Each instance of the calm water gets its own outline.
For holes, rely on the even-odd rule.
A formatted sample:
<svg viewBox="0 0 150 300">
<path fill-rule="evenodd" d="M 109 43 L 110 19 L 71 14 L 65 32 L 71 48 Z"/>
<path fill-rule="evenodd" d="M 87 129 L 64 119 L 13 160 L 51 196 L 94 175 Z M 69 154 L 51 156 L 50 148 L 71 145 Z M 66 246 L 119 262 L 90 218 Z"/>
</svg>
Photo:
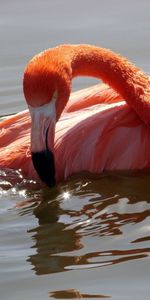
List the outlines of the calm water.
<svg viewBox="0 0 150 300">
<path fill-rule="evenodd" d="M 93 179 L 84 175 L 73 178 L 51 190 L 47 189 L 39 189 L 35 183 L 23 179 L 19 171 L 5 170 L 0 170 L 0 299 L 12 300 L 25 299 L 31 300 L 62 299 L 103 299 L 148 300 L 150 292 L 150 191 L 150 173 L 118 174 L 105 174 L 98 178 Z M 21 110 L 26 107 L 22 92 L 22 76 L 25 65 L 32 56 L 42 50 L 63 43 L 88 43 L 110 48 L 128 57 L 150 74 L 150 41 L 149 37 L 150 23 L 149 15 L 150 7 L 150 2 L 145 0 L 125 1 L 113 0 L 73 1 L 65 0 L 45 1 L 32 0 L 22 1 L 17 0 L 11 1 L 6 0 L 0 3 L 0 37 L 1 41 L 0 54 L 0 115 L 4 116 Z M 73 90 L 96 82 L 91 79 L 79 79 L 74 81 Z"/>
</svg>

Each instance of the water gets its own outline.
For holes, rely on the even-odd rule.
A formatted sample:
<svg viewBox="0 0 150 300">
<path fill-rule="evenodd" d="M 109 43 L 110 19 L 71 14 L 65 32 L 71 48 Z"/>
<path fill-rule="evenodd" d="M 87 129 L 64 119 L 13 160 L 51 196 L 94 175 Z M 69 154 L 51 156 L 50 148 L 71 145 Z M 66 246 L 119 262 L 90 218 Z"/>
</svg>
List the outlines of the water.
<svg viewBox="0 0 150 300">
<path fill-rule="evenodd" d="M 0 299 L 6 300 L 21 299 L 81 299 L 139 299 L 148 300 L 150 291 L 149 282 L 150 254 L 150 174 L 141 172 L 136 173 L 104 174 L 98 178 L 92 178 L 84 175 L 69 179 L 52 190 L 46 189 L 39 189 L 35 182 L 25 180 L 18 171 L 6 170 L 0 170 Z M 150 50 L 149 33 L 149 15 L 150 5 L 148 1 L 129 1 L 123 2 L 118 0 L 106 1 L 71 1 L 67 0 L 45 1 L 32 0 L 23 2 L 16 0 L 1 2 L 0 17 L 0 35 L 1 39 L 0 56 L 0 115 L 2 116 L 17 112 L 26 107 L 22 91 L 22 76 L 25 65 L 32 56 L 42 50 L 63 43 L 88 43 L 110 48 L 128 57 L 150 74 L 149 55 Z M 91 84 L 96 81 L 89 78 L 84 80 L 78 79 L 74 81 L 73 90 Z"/>
</svg>

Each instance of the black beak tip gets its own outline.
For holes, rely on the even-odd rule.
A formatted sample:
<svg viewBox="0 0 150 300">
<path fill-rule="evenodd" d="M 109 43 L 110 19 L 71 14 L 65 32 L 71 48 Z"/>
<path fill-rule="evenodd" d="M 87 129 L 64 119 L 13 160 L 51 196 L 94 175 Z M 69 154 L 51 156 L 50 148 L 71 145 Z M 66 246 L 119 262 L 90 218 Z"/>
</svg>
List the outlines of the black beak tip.
<svg viewBox="0 0 150 300">
<path fill-rule="evenodd" d="M 55 167 L 54 156 L 52 152 L 49 150 L 47 149 L 40 152 L 32 152 L 32 160 L 34 167 L 38 174 L 42 182 L 43 181 L 47 186 L 51 187 L 55 186 L 56 182 L 55 181 Z"/>
</svg>

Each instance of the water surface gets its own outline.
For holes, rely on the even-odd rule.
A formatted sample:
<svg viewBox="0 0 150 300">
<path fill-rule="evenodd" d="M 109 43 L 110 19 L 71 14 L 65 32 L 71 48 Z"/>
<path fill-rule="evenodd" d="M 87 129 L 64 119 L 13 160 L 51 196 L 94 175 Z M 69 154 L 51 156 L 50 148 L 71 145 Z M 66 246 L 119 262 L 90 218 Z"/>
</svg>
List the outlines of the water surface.
<svg viewBox="0 0 150 300">
<path fill-rule="evenodd" d="M 38 187 L 35 182 L 28 181 L 17 171 L 2 169 L 0 173 L 0 285 L 1 299 L 13 300 L 20 299 L 81 299 L 138 299 L 148 300 L 150 291 L 149 283 L 150 251 L 150 173 L 136 172 L 132 174 L 126 173 L 104 174 L 96 178 L 83 174 L 70 179 L 51 190 Z M 0 115 L 2 116 L 18 112 L 26 107 L 22 91 L 22 80 L 24 67 L 32 56 L 42 50 L 63 43 L 88 43 L 110 48 L 128 57 L 150 74 L 149 54 L 150 50 L 149 32 L 150 24 L 149 17 L 150 5 L 148 1 L 128 1 L 123 2 L 118 0 L 106 1 L 71 1 L 67 0 L 43 1 L 32 0 L 24 2 L 17 0 L 11 2 L 7 0 L 1 3 L 0 16 L 0 35 L 1 39 L 0 56 Z M 73 85 L 74 90 L 94 83 L 93 79 L 89 78 L 84 80 L 76 79 Z"/>
</svg>

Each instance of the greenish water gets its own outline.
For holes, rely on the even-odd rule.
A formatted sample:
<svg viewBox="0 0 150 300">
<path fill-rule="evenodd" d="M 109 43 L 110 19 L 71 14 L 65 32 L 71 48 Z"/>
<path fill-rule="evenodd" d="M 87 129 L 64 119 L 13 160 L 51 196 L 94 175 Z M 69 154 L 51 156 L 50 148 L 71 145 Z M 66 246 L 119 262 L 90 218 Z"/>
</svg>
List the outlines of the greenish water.
<svg viewBox="0 0 150 300">
<path fill-rule="evenodd" d="M 33 299 L 39 300 L 54 299 L 101 299 L 148 300 L 150 291 L 149 280 L 150 258 L 150 174 L 141 172 L 131 174 L 127 173 L 105 174 L 96 179 L 86 175 L 79 175 L 73 178 L 51 190 L 38 187 L 35 182 L 28 181 L 17 171 L 2 169 L 0 173 L 0 299 L 6 300 Z M 15 0 L 1 3 L 0 16 L 0 35 L 1 39 L 0 56 L 0 116 L 17 112 L 26 107 L 22 91 L 22 76 L 25 65 L 32 56 L 42 50 L 63 43 L 88 43 L 110 48 L 128 57 L 150 74 L 150 53 L 149 30 L 150 24 L 149 17 L 150 5 L 148 1 L 129 1 L 123 2 L 118 0 L 106 1 L 71 1 L 67 0 L 45 1 L 19 1 Z M 93 84 L 93 80 L 89 78 L 84 80 L 76 79 L 72 88 L 74 89 Z"/>
</svg>

